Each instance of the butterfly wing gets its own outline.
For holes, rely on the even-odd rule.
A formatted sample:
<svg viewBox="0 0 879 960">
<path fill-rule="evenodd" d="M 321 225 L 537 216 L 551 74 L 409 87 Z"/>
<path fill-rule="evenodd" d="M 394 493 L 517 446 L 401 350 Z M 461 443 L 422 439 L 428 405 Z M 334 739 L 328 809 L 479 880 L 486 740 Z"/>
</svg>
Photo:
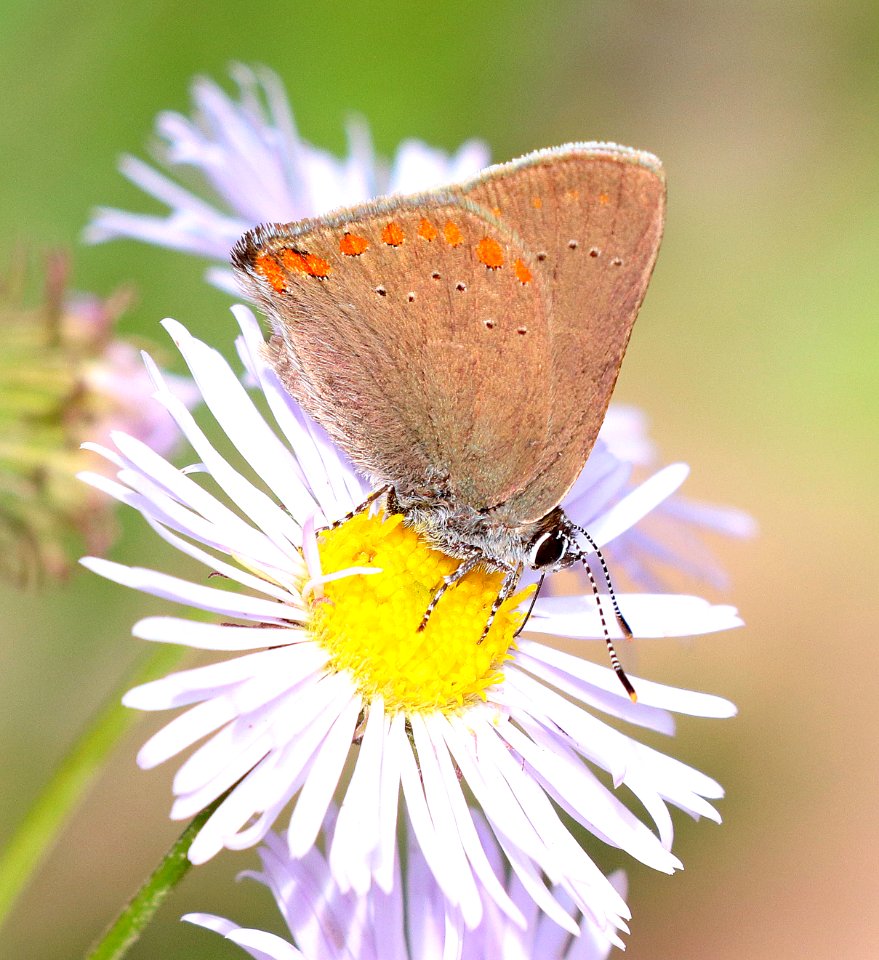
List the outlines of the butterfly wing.
<svg viewBox="0 0 879 960">
<path fill-rule="evenodd" d="M 550 326 L 550 366 L 542 386 L 550 395 L 549 425 L 546 442 L 521 472 L 521 485 L 499 509 L 514 521 L 538 520 L 561 501 L 581 470 L 600 430 L 631 332 L 655 262 L 664 224 L 665 182 L 660 163 L 653 155 L 610 144 L 584 143 L 538 151 L 513 162 L 488 168 L 478 178 L 456 189 L 515 228 L 524 245 L 532 251 L 548 300 L 546 313 Z"/>
<path fill-rule="evenodd" d="M 274 336 L 269 349 L 277 371 L 291 393 L 363 470 L 379 481 L 393 484 L 400 490 L 439 488 L 477 509 L 501 503 L 520 489 L 522 473 L 546 451 L 550 406 L 550 346 L 546 291 L 537 264 L 519 237 L 502 222 L 466 198 L 441 191 L 403 199 L 390 199 L 345 210 L 327 217 L 285 225 L 265 225 L 245 234 L 233 252 L 233 265 L 246 292 L 261 305 L 272 321 Z"/>
</svg>

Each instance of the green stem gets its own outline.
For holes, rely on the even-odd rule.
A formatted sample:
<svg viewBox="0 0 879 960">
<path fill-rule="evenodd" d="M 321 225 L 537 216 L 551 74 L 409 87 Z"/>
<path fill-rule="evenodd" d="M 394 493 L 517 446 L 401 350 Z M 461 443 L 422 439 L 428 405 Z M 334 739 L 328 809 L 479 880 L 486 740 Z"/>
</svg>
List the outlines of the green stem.
<svg viewBox="0 0 879 960">
<path fill-rule="evenodd" d="M 124 734 L 140 718 L 138 713 L 121 705 L 121 694 L 131 686 L 160 677 L 178 665 L 186 649 L 158 644 L 138 666 L 120 690 L 106 702 L 55 773 L 41 795 L 25 817 L 0 856 L 0 926 L 4 922 L 16 900 L 28 883 L 39 864 L 54 844 L 60 832 L 101 769 L 104 761 Z"/>
<path fill-rule="evenodd" d="M 145 882 L 87 955 L 87 960 L 121 960 L 137 940 L 163 902 L 192 867 L 187 855 L 192 841 L 207 820 L 228 795 L 227 791 L 193 819 L 169 850 L 157 868 Z"/>
</svg>

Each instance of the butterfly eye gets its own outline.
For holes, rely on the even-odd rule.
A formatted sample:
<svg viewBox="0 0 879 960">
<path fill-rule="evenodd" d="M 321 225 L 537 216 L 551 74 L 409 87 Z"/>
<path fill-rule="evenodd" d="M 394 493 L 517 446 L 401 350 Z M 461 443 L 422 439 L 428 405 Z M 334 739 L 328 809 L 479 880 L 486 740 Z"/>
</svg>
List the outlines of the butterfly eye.
<svg viewBox="0 0 879 960">
<path fill-rule="evenodd" d="M 558 529 L 540 534 L 532 543 L 527 558 L 528 565 L 536 570 L 552 566 L 562 559 L 566 553 L 570 542 L 568 537 Z"/>
</svg>

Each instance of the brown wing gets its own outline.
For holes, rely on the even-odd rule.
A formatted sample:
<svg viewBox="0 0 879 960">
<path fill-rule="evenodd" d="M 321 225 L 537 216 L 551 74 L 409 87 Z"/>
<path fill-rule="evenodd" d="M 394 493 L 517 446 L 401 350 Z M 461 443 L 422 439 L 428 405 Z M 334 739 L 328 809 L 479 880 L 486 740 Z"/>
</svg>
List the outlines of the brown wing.
<svg viewBox="0 0 879 960">
<path fill-rule="evenodd" d="M 538 267 L 517 236 L 499 220 L 466 199 L 442 191 L 404 199 L 392 199 L 345 210 L 324 218 L 285 225 L 265 225 L 247 233 L 233 250 L 233 265 L 246 292 L 261 304 L 272 321 L 275 335 L 271 352 L 285 385 L 360 467 L 377 479 L 404 489 L 437 483 L 476 509 L 503 502 L 522 486 L 522 477 L 545 451 L 550 400 L 550 354 L 546 297 Z"/>
<path fill-rule="evenodd" d="M 507 164 L 492 167 L 458 190 L 512 226 L 535 257 L 549 300 L 551 367 L 543 386 L 552 397 L 547 445 L 536 453 L 531 470 L 523 473 L 523 484 L 501 509 L 516 521 L 539 519 L 556 506 L 576 479 L 596 439 L 612 393 L 629 337 L 655 262 L 664 222 L 665 184 L 660 162 L 652 155 L 609 144 L 573 144 L 539 151 Z"/>
</svg>

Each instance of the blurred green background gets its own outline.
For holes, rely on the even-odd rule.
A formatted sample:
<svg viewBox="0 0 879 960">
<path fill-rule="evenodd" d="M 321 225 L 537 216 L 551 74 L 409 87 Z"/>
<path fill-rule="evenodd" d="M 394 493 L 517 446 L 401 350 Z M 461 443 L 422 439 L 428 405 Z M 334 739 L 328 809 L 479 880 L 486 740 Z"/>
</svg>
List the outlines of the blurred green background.
<svg viewBox="0 0 879 960">
<path fill-rule="evenodd" d="M 355 3 L 214 3 L 6 0 L 0 6 L 0 253 L 16 243 L 75 248 L 75 286 L 104 295 L 125 280 L 137 282 L 140 302 L 122 321 L 122 331 L 162 340 L 157 320 L 171 314 L 229 353 L 234 328 L 226 297 L 202 283 L 202 264 L 178 254 L 121 241 L 90 249 L 76 245 L 91 208 L 98 203 L 147 212 L 155 208 L 114 169 L 118 153 L 147 154 L 154 116 L 161 109 L 189 110 L 189 79 L 200 72 L 225 83 L 230 60 L 267 64 L 286 81 L 302 135 L 340 153 L 351 112 L 368 118 L 378 150 L 386 156 L 408 135 L 451 149 L 472 135 L 486 138 L 497 160 L 570 139 L 610 139 L 648 149 L 663 157 L 669 177 L 669 216 L 659 263 L 626 360 L 616 397 L 646 409 L 665 460 L 685 459 L 695 468 L 685 490 L 696 497 L 743 506 L 761 523 L 759 540 L 717 544 L 735 584 L 726 598 L 740 606 L 749 626 L 733 634 L 643 646 L 636 669 L 648 677 L 727 695 L 741 706 L 736 721 L 683 721 L 672 752 L 721 779 L 727 789 L 722 828 L 678 818 L 677 850 L 687 869 L 672 879 L 632 866 L 629 897 L 635 916 L 628 954 L 634 960 L 876 956 L 879 934 L 877 791 L 876 443 L 879 288 L 879 7 L 871 0 L 630 2 Z M 0 688 L 1 838 L 18 822 L 77 733 L 144 647 L 128 635 L 136 617 L 168 608 L 79 572 L 66 586 L 23 595 L 3 587 Z M 79 956 L 176 835 L 166 816 L 171 768 L 138 773 L 132 757 L 149 724 L 143 724 L 124 744 L 0 936 L 0 955 L 51 960 Z M 131 957 L 237 957 L 238 949 L 176 920 L 185 910 L 210 910 L 248 924 L 276 924 L 266 891 L 228 882 L 251 856 L 228 854 L 189 875 Z M 125 517 L 116 559 L 184 567 L 133 517 Z"/>
</svg>

